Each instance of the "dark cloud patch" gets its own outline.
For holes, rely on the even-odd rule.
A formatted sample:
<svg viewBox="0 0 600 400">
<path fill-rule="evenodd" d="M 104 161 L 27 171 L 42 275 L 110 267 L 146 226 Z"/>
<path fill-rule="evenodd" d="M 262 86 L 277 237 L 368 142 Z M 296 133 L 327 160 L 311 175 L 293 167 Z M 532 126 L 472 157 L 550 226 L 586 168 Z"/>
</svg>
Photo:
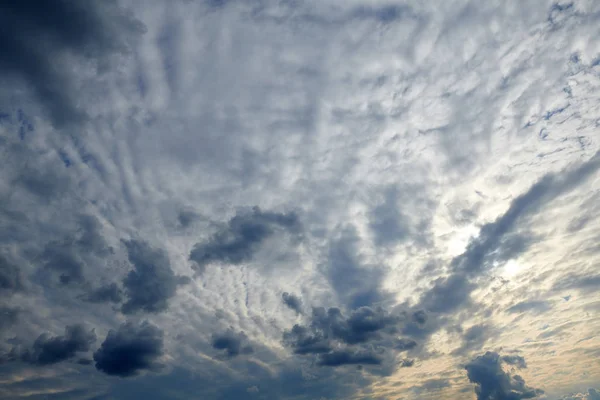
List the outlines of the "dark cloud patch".
<svg viewBox="0 0 600 400">
<path fill-rule="evenodd" d="M 302 303 L 301 299 L 297 296 L 293 294 L 287 293 L 289 292 L 284 292 L 282 295 L 282 299 L 285 305 L 299 314 L 302 314 Z"/>
<path fill-rule="evenodd" d="M 516 304 L 507 309 L 506 312 L 514 314 L 519 314 L 527 312 L 531 312 L 537 314 L 544 313 L 552 308 L 552 303 L 548 301 L 540 300 L 531 300 L 529 301 L 523 301 Z"/>
<path fill-rule="evenodd" d="M 40 335 L 35 341 L 31 349 L 25 351 L 20 355 L 20 359 L 26 362 L 37 365 L 48 365 L 53 364 L 73 358 L 80 352 L 88 352 L 97 339 L 94 330 L 87 331 L 83 325 L 79 324 L 65 327 L 65 334 L 61 336 L 52 337 L 47 334 Z"/>
<path fill-rule="evenodd" d="M 483 355 L 476 358 L 470 362 L 465 366 L 469 381 L 476 385 L 475 390 L 478 400 L 513 400 L 528 399 L 536 397 L 544 392 L 539 389 L 535 389 L 527 386 L 523 378 L 518 375 L 511 375 L 503 370 L 501 365 L 502 359 L 497 353 L 492 352 L 488 352 Z"/>
<path fill-rule="evenodd" d="M 450 265 L 450 276 L 436 279 L 432 288 L 423 294 L 420 300 L 420 306 L 426 310 L 442 313 L 452 313 L 470 302 L 470 295 L 476 286 L 472 280 L 496 262 L 505 261 L 525 251 L 528 247 L 518 243 L 522 238 L 515 235 L 514 231 L 521 222 L 538 211 L 545 204 L 575 188 L 596 172 L 600 167 L 600 153 L 597 153 L 589 160 L 574 168 L 555 174 L 547 174 L 531 187 L 528 191 L 514 199 L 511 203 L 507 211 L 493 222 L 483 225 L 477 238 L 470 242 L 465 252 L 453 259 Z"/>
<path fill-rule="evenodd" d="M 413 321 L 421 325 L 426 323 L 427 321 L 427 313 L 423 310 L 418 310 L 412 314 L 412 317 Z"/>
<path fill-rule="evenodd" d="M 214 334 L 212 337 L 212 341 L 211 346 L 215 349 L 223 351 L 228 357 L 235 357 L 244 354 L 250 354 L 254 351 L 252 346 L 248 344 L 248 340 L 246 336 L 243 332 L 237 333 L 228 329 L 228 331 L 218 334 Z"/>
<path fill-rule="evenodd" d="M 415 360 L 413 359 L 402 359 L 399 363 L 399 367 L 402 368 L 408 368 L 414 366 Z"/>
<path fill-rule="evenodd" d="M 23 289 L 23 282 L 20 270 L 18 266 L 7 258 L 0 254 L 0 295 L 9 295 L 15 292 L 19 291 Z"/>
<path fill-rule="evenodd" d="M 527 368 L 527 365 L 525 360 L 524 357 L 516 355 L 508 355 L 506 356 L 502 356 L 502 361 L 507 364 L 510 365 L 514 366 L 518 368 L 523 369 Z"/>
<path fill-rule="evenodd" d="M 346 365 L 378 365 L 382 363 L 382 359 L 372 352 L 368 351 L 353 351 L 349 349 L 345 349 L 343 350 L 337 350 L 326 353 L 320 354 L 318 358 L 317 364 L 321 366 L 327 366 L 334 367 Z"/>
<path fill-rule="evenodd" d="M 83 60 L 92 60 L 101 68 L 109 55 L 126 49 L 129 38 L 144 31 L 142 24 L 112 1 L 88 1 L 84 3 L 70 0 L 11 0 L 0 2 L 0 71 L 5 78 L 12 80 L 16 78 L 30 88 L 49 113 L 56 125 L 82 120 L 85 113 L 76 106 L 74 81 L 69 77 L 69 66 L 65 63 L 68 57 L 74 55 Z"/>
<path fill-rule="evenodd" d="M 113 282 L 113 283 L 106 284 L 92 290 L 88 293 L 80 297 L 83 300 L 92 303 L 119 303 L 123 300 L 123 295 L 122 291 L 117 284 Z"/>
<path fill-rule="evenodd" d="M 97 369 L 109 375 L 124 377 L 134 376 L 145 370 L 156 370 L 162 366 L 156 361 L 163 355 L 163 332 L 157 327 L 148 322 L 144 322 L 139 325 L 134 325 L 131 321 L 121 325 L 117 331 L 110 330 L 106 338 L 99 349 L 95 352 L 93 356 L 95 363 Z"/>
<path fill-rule="evenodd" d="M 301 225 L 297 214 L 293 213 L 264 212 L 255 206 L 251 212 L 239 212 L 224 226 L 206 242 L 196 244 L 190 253 L 189 259 L 194 262 L 194 269 L 199 273 L 203 272 L 207 265 L 214 263 L 222 263 L 238 265 L 251 260 L 264 241 L 278 232 L 286 232 L 297 236 L 301 234 Z"/>
<path fill-rule="evenodd" d="M 404 318 L 392 315 L 381 309 L 362 307 L 345 316 L 339 308 L 328 308 L 314 308 L 308 325 L 304 326 L 296 324 L 291 330 L 284 332 L 283 341 L 296 354 L 313 358 L 317 365 L 331 367 L 354 364 L 392 367 L 394 355 L 400 352 L 414 349 L 418 344 L 413 340 L 398 337 L 399 326 Z"/>
<path fill-rule="evenodd" d="M 329 247 L 328 262 L 324 267 L 324 273 L 339 299 L 342 303 L 352 309 L 364 306 L 371 306 L 385 299 L 389 296 L 380 289 L 384 278 L 385 271 L 381 266 L 371 265 L 363 265 L 361 258 L 357 251 L 360 246 L 360 238 L 354 227 L 347 227 L 337 240 L 333 240 Z"/>
<path fill-rule="evenodd" d="M 175 294 L 179 285 L 187 283 L 189 278 L 175 275 L 171 267 L 168 255 L 163 250 L 153 248 L 146 242 L 135 240 L 124 241 L 127 251 L 129 261 L 134 267 L 123 280 L 123 284 L 127 300 L 122 307 L 122 313 L 127 314 L 132 314 L 140 311 L 154 313 L 165 311 L 168 307 L 168 302 Z"/>
</svg>

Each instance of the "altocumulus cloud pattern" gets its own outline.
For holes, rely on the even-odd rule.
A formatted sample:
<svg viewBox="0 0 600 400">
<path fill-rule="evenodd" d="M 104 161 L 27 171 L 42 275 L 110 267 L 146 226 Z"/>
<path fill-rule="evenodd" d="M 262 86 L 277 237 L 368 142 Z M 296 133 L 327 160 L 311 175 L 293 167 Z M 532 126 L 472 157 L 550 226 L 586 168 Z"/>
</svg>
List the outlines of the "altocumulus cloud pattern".
<svg viewBox="0 0 600 400">
<path fill-rule="evenodd" d="M 600 400 L 600 267 L 600 2 L 592 0 L 431 0 L 259 0 L 87 0 L 0 0 L 0 399 L 345 399 Z"/>
</svg>

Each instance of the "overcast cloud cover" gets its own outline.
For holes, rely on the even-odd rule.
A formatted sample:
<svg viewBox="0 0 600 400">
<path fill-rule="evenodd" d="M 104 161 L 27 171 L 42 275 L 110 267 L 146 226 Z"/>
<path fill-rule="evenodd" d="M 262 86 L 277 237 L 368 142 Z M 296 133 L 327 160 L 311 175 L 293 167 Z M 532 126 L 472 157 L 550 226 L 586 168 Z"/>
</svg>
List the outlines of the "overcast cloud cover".
<svg viewBox="0 0 600 400">
<path fill-rule="evenodd" d="M 0 399 L 474 399 L 481 400 L 562 399 L 600 400 L 600 2 L 593 0 L 388 1 L 380 0 L 202 0 L 0 0 Z"/>
</svg>

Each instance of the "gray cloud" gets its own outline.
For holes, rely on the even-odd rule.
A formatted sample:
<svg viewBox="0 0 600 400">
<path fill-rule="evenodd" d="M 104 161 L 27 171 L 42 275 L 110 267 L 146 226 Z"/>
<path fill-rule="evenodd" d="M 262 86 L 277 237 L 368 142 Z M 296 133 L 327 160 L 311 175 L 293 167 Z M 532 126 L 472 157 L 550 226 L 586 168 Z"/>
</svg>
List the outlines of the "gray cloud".
<svg viewBox="0 0 600 400">
<path fill-rule="evenodd" d="M 524 357 L 516 355 L 509 355 L 505 356 L 502 356 L 502 361 L 507 364 L 515 366 L 518 368 L 523 369 L 527 368 L 527 365 L 525 360 Z"/>
<path fill-rule="evenodd" d="M 8 295 L 23 289 L 23 281 L 19 267 L 4 256 L 0 254 L 0 295 Z"/>
<path fill-rule="evenodd" d="M 381 266 L 373 265 L 363 265 L 360 255 L 356 252 L 359 247 L 360 239 L 354 227 L 350 226 L 343 230 L 340 237 L 329 244 L 328 261 L 324 268 L 324 273 L 339 299 L 342 303 L 352 309 L 364 306 L 370 306 L 385 299 L 389 296 L 381 290 L 381 286 L 386 272 Z"/>
<path fill-rule="evenodd" d="M 0 26 L 4 26 L 0 34 L 0 70 L 5 78 L 12 79 L 17 78 L 24 82 L 36 95 L 38 99 L 48 111 L 56 125 L 83 119 L 85 112 L 77 107 L 76 88 L 69 74 L 70 67 L 66 62 L 69 56 L 75 55 L 78 59 L 95 61 L 99 70 L 109 55 L 115 52 L 124 52 L 130 38 L 144 31 L 142 24 L 112 1 L 88 1 L 85 5 L 69 0 L 23 0 L 3 2 L 0 8 Z"/>
<path fill-rule="evenodd" d="M 283 339 L 285 344 L 291 348 L 295 354 L 313 357 L 318 365 L 333 367 L 351 364 L 380 365 L 386 364 L 390 369 L 393 354 L 414 349 L 418 345 L 414 340 L 396 337 L 400 331 L 399 327 L 404 317 L 392 315 L 380 308 L 362 307 L 353 311 L 347 317 L 337 308 L 313 308 L 309 326 L 304 326 L 296 324 L 291 330 L 284 332 Z"/>
<path fill-rule="evenodd" d="M 252 346 L 248 344 L 248 340 L 246 336 L 243 332 L 236 333 L 231 330 L 218 334 L 213 334 L 211 344 L 214 349 L 221 350 L 229 357 L 235 357 L 241 354 L 249 354 L 254 351 Z"/>
<path fill-rule="evenodd" d="M 326 353 L 320 354 L 318 358 L 317 365 L 335 367 L 346 365 L 378 365 L 382 363 L 382 359 L 372 352 L 363 350 L 354 351 L 350 349 L 346 349 L 342 350 L 336 350 Z"/>
<path fill-rule="evenodd" d="M 462 338 L 463 342 L 459 348 L 452 353 L 462 355 L 466 353 L 474 351 L 480 351 L 487 340 L 488 340 L 495 335 L 495 331 L 490 325 L 486 324 L 478 324 L 472 326 L 463 332 Z"/>
<path fill-rule="evenodd" d="M 16 308 L 5 306 L 0 306 L 0 332 L 12 326 L 17 322 L 20 310 Z"/>
<path fill-rule="evenodd" d="M 302 302 L 300 298 L 292 293 L 292 294 L 285 292 L 282 295 L 282 299 L 285 305 L 299 314 L 302 314 Z"/>
<path fill-rule="evenodd" d="M 88 332 L 83 325 L 78 324 L 65 327 L 65 335 L 52 337 L 47 334 L 40 335 L 35 341 L 31 349 L 26 350 L 20 355 L 20 359 L 26 362 L 38 365 L 48 365 L 53 364 L 73 358 L 80 352 L 88 352 L 96 340 L 96 335 L 93 329 Z"/>
<path fill-rule="evenodd" d="M 107 284 L 98 287 L 94 289 L 79 298 L 85 301 L 92 303 L 120 303 L 123 298 L 123 292 L 115 282 Z"/>
<path fill-rule="evenodd" d="M 168 307 L 168 302 L 176 293 L 178 285 L 188 283 L 188 278 L 175 275 L 171 267 L 168 255 L 163 250 L 153 248 L 146 242 L 135 240 L 123 241 L 126 247 L 129 261 L 134 267 L 123 280 L 123 284 L 127 300 L 122 307 L 122 312 L 127 315 L 142 311 L 152 313 L 164 312 Z"/>
<path fill-rule="evenodd" d="M 508 308 L 506 311 L 513 314 L 518 313 L 531 312 L 536 313 L 544 313 L 552 308 L 552 303 L 548 301 L 542 300 L 531 300 L 527 301 L 523 301 L 516 304 Z"/>
<path fill-rule="evenodd" d="M 114 375 L 122 377 L 129 377 L 134 376 L 145 370 L 155 370 L 162 366 L 156 361 L 163 355 L 163 332 L 157 327 L 146 321 L 137 326 L 130 322 L 122 324 L 117 331 L 110 330 L 106 338 L 99 349 L 95 352 L 93 356 L 96 368 L 101 371 L 109 375 Z"/>
<path fill-rule="evenodd" d="M 478 400 L 517 400 L 534 398 L 543 393 L 541 389 L 535 389 L 527 386 L 523 378 L 518 375 L 511 375 L 503 370 L 501 365 L 502 359 L 497 353 L 492 352 L 488 352 L 483 355 L 477 357 L 465 366 L 469 381 L 476 384 L 475 391 Z"/>
<path fill-rule="evenodd" d="M 227 225 L 223 227 L 206 242 L 196 244 L 190 253 L 189 259 L 195 263 L 194 267 L 198 273 L 202 273 L 208 264 L 215 263 L 239 264 L 252 260 L 253 256 L 264 241 L 279 231 L 285 231 L 293 235 L 299 235 L 301 231 L 301 225 L 297 215 L 292 212 L 288 213 L 264 212 L 255 206 L 251 212 L 240 212 L 228 221 Z"/>
<path fill-rule="evenodd" d="M 510 236 L 519 223 L 535 213 L 545 204 L 575 188 L 596 172 L 600 166 L 600 153 L 596 153 L 591 159 L 575 167 L 557 174 L 548 174 L 543 177 L 526 192 L 513 200 L 507 211 L 493 222 L 486 224 L 481 228 L 479 236 L 470 242 L 465 252 L 453 259 L 450 264 L 451 275 L 445 278 L 438 278 L 434 283 L 433 287 L 423 294 L 420 301 L 420 306 L 431 311 L 443 313 L 453 312 L 470 301 L 470 294 L 476 286 L 470 280 L 478 275 L 497 258 L 496 252 Z M 506 253 L 513 257 L 527 248 L 510 245 L 510 251 L 504 252 L 502 259 L 506 262 Z"/>
</svg>

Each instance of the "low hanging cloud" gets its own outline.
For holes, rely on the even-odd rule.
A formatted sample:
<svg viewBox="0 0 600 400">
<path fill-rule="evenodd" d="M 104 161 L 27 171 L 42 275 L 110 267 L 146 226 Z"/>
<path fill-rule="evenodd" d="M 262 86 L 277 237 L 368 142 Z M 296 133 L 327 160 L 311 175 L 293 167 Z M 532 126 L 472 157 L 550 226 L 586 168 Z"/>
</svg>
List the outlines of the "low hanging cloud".
<svg viewBox="0 0 600 400">
<path fill-rule="evenodd" d="M 168 256 L 164 250 L 152 248 L 148 243 L 138 240 L 123 241 L 126 247 L 129 261 L 134 267 L 123 280 L 123 285 L 127 299 L 121 309 L 124 314 L 132 314 L 138 312 L 158 313 L 167 310 L 169 301 L 176 293 L 178 286 L 189 282 L 189 278 L 176 275 L 172 270 Z"/>
<path fill-rule="evenodd" d="M 465 367 L 469 381 L 475 384 L 475 392 L 477 396 L 477 400 L 517 400 L 535 398 L 544 393 L 542 390 L 528 387 L 522 377 L 518 375 L 511 375 L 503 370 L 502 365 L 503 358 L 498 353 L 492 352 L 488 352 L 483 355 L 477 357 L 467 364 Z M 508 362 L 512 365 L 519 366 L 519 363 L 512 363 Z"/>
<path fill-rule="evenodd" d="M 72 68 L 66 60 L 74 61 L 72 56 L 81 61 L 91 61 L 96 63 L 99 70 L 112 54 L 125 51 L 133 38 L 144 32 L 144 26 L 114 2 L 93 0 L 82 3 L 70 0 L 22 0 L 3 2 L 0 6 L 0 26 L 4 27 L 0 33 L 0 72 L 5 79 L 14 80 L 9 87 L 13 88 L 15 79 L 33 92 L 49 114 L 54 124 L 58 126 L 85 119 L 85 112 L 78 107 L 76 85 L 69 73 Z"/>
<path fill-rule="evenodd" d="M 301 225 L 297 214 L 292 212 L 282 213 L 263 211 L 256 206 L 249 212 L 240 211 L 222 228 L 205 242 L 196 243 L 188 258 L 195 263 L 193 267 L 199 274 L 203 272 L 208 264 L 221 263 L 237 265 L 251 261 L 263 242 L 278 232 L 286 232 L 292 235 L 297 236 L 301 234 Z"/>
<path fill-rule="evenodd" d="M 157 327 L 146 321 L 138 325 L 131 322 L 127 322 L 121 325 L 117 331 L 110 330 L 106 338 L 98 350 L 94 353 L 93 358 L 97 369 L 109 375 L 113 375 L 123 377 L 129 377 L 134 376 L 145 370 L 157 370 L 163 366 L 157 360 L 163 355 L 164 335 L 162 331 Z"/>
<path fill-rule="evenodd" d="M 35 341 L 31 349 L 26 350 L 20 354 L 19 359 L 26 362 L 37 365 L 48 365 L 74 358 L 79 353 L 89 351 L 96 340 L 96 335 L 93 329 L 89 331 L 81 324 L 66 326 L 64 335 L 53 337 L 47 334 L 40 335 Z"/>
</svg>

